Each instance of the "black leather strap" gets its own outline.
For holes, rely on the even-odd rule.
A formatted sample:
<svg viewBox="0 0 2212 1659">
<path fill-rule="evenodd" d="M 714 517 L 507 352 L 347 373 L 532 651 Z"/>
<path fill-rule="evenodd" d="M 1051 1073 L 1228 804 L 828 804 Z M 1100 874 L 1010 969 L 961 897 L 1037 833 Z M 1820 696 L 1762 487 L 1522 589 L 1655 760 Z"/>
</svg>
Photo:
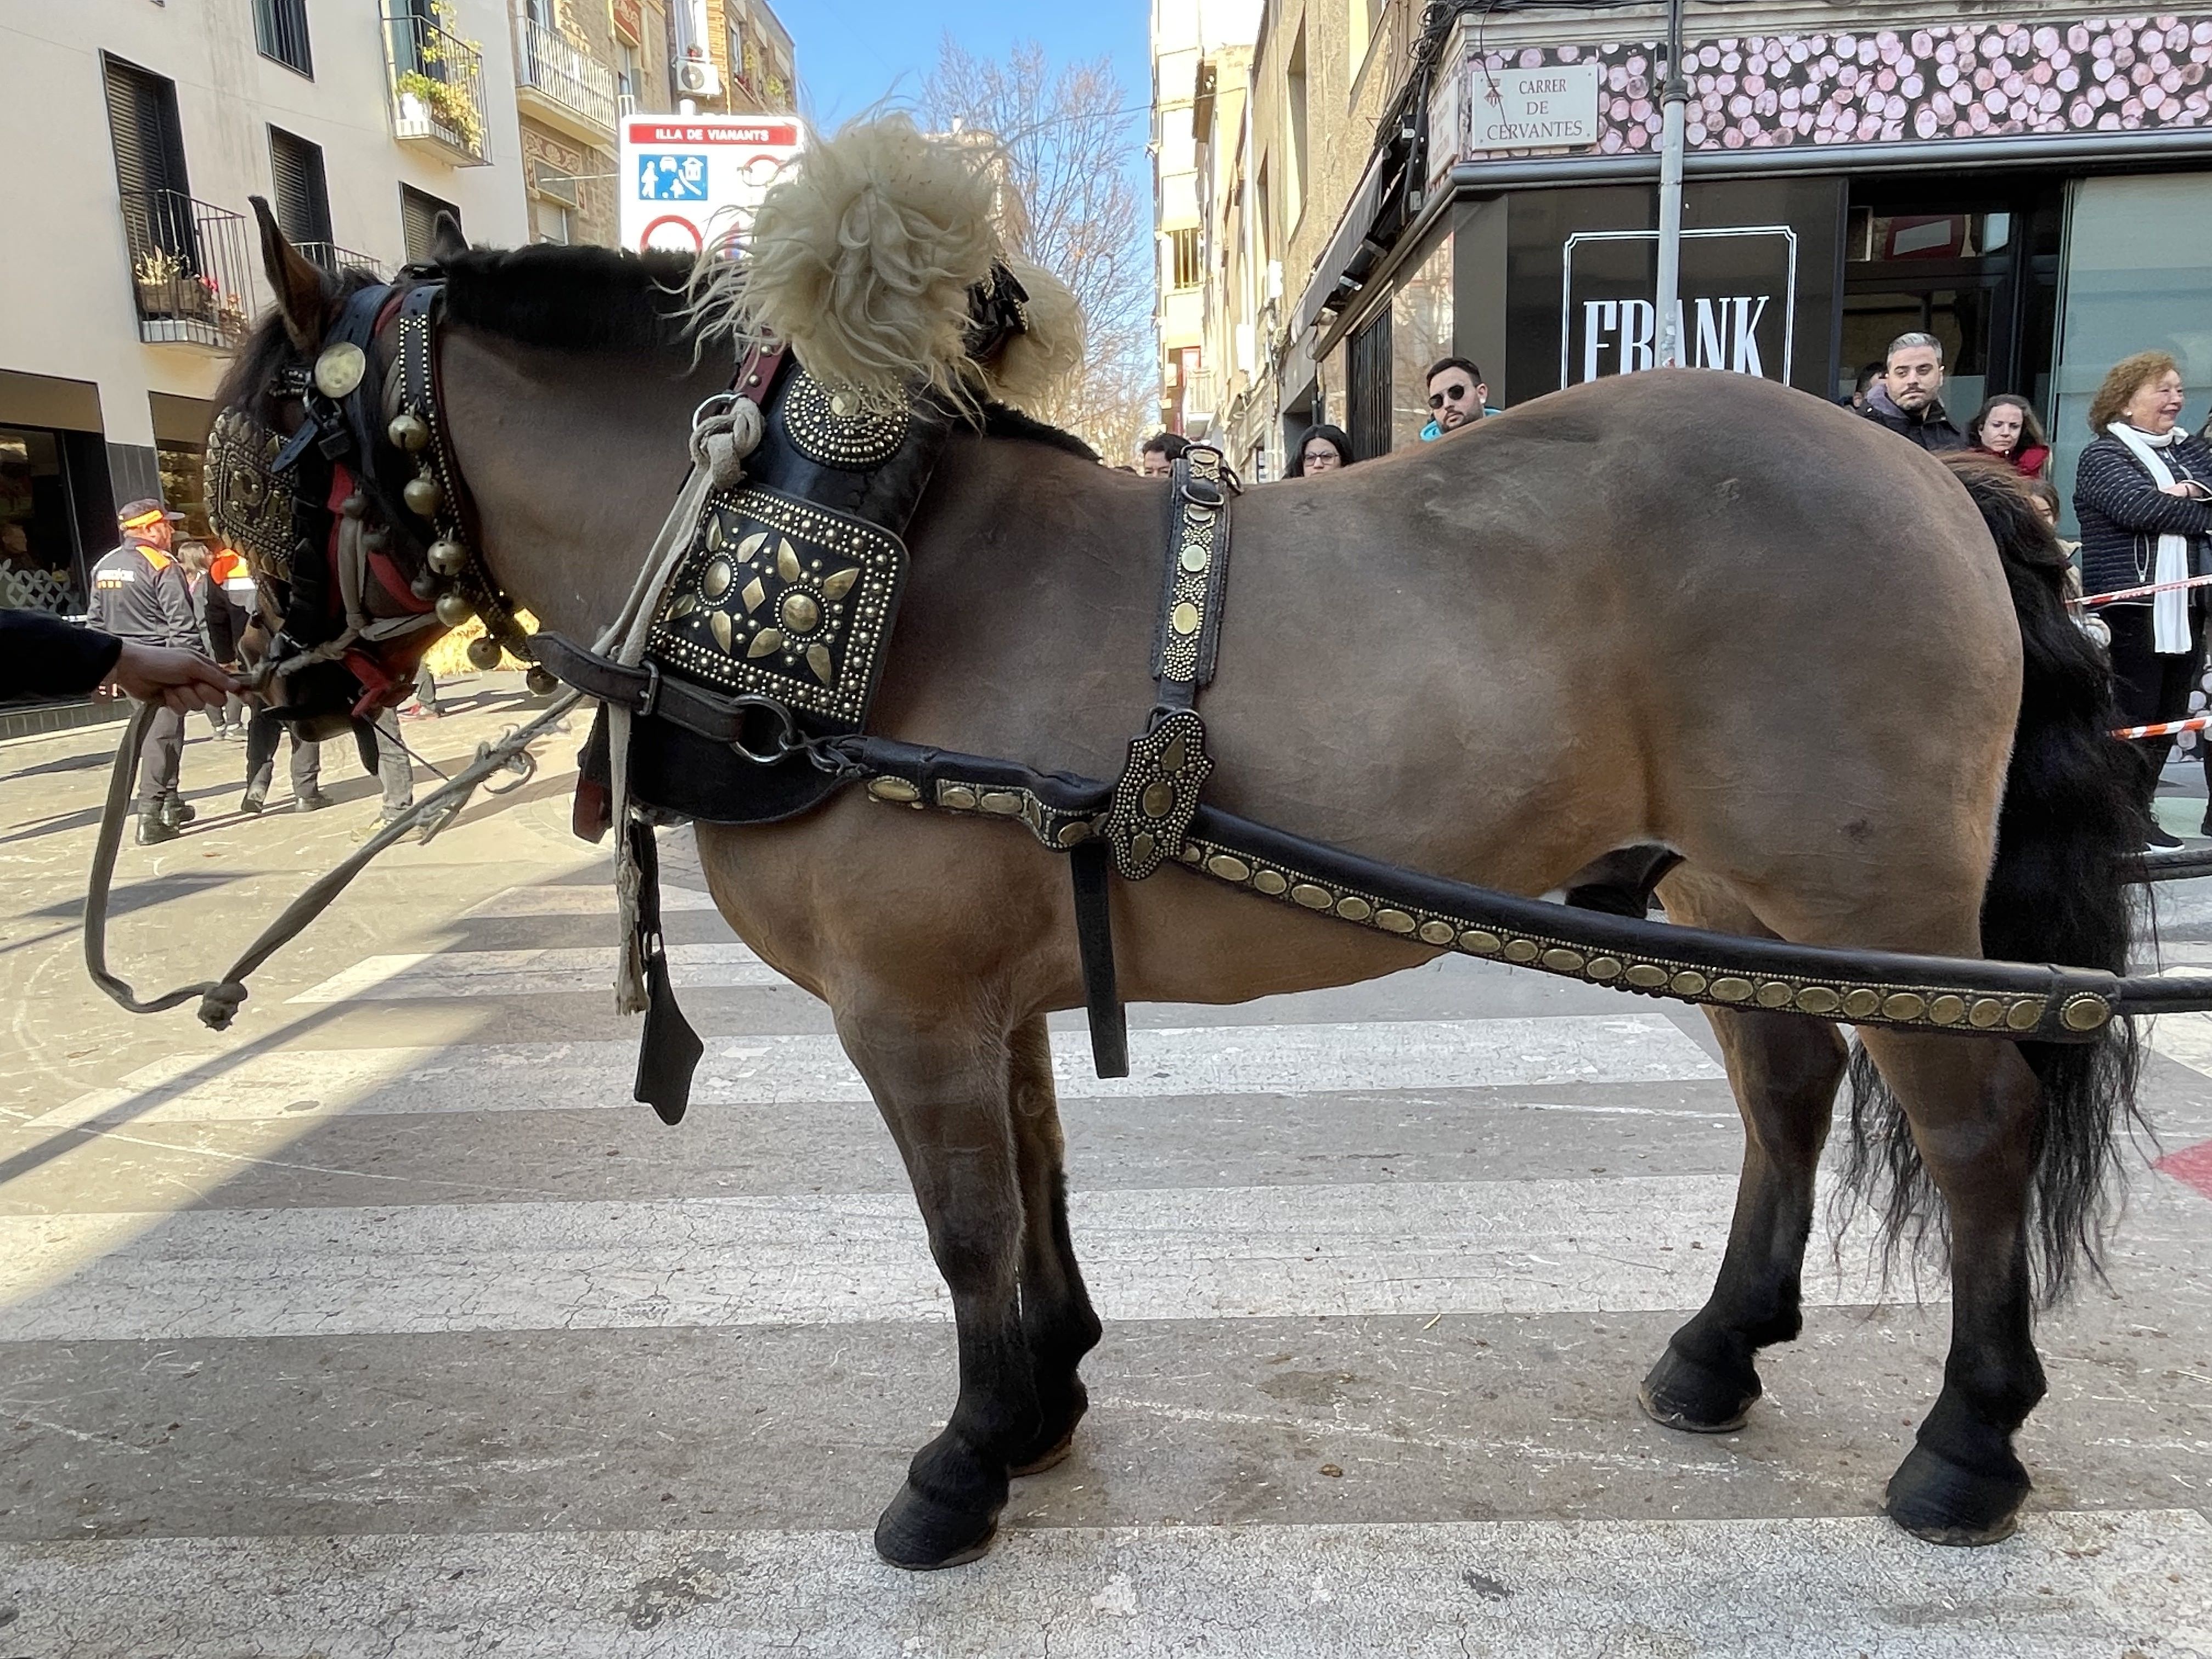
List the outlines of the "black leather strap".
<svg viewBox="0 0 2212 1659">
<path fill-rule="evenodd" d="M 1193 445 L 1172 464 L 1161 596 L 1151 667 L 1158 686 L 1158 705 L 1170 710 L 1188 708 L 1214 675 L 1228 568 L 1233 477 L 1223 465 L 1221 453 L 1207 445 Z"/>
<path fill-rule="evenodd" d="M 629 835 L 641 878 L 636 924 L 638 945 L 643 961 L 647 999 L 633 1097 L 651 1106 L 665 1125 L 678 1125 L 687 1110 L 691 1079 L 704 1048 L 675 999 L 662 935 L 657 841 L 651 823 L 635 818 L 624 830 Z"/>
<path fill-rule="evenodd" d="M 1105 843 L 1095 838 L 1077 844 L 1070 854 L 1079 951 L 1085 990 L 1085 1003 L 1096 1074 L 1102 1078 L 1119 1078 L 1129 1075 L 1126 1015 L 1118 994 L 1110 921 L 1109 862 Z"/>
<path fill-rule="evenodd" d="M 538 663 L 559 679 L 595 700 L 625 708 L 641 721 L 654 718 L 718 744 L 743 750 L 757 764 L 782 759 L 788 748 L 784 737 L 791 729 L 787 721 L 779 720 L 765 699 L 727 696 L 663 672 L 652 662 L 633 668 L 577 645 L 559 634 L 542 631 L 532 637 Z"/>
</svg>

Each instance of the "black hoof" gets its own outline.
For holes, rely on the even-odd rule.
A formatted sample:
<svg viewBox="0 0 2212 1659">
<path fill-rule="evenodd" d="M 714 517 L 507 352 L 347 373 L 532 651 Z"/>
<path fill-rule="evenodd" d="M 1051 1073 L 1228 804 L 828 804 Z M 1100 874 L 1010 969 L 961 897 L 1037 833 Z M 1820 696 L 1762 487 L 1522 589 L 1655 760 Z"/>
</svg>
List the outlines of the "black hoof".
<svg viewBox="0 0 2212 1659">
<path fill-rule="evenodd" d="M 1924 1444 L 1916 1444 L 1890 1480 L 1886 1494 L 1886 1511 L 1899 1527 L 1926 1542 L 1951 1547 L 1977 1547 L 1999 1542 L 2016 1530 L 2019 1510 L 2032 1486 L 2024 1472 L 1996 1475 L 1969 1469 L 1929 1450 Z"/>
<path fill-rule="evenodd" d="M 939 1504 L 906 1484 L 879 1517 L 873 1540 L 878 1555 L 890 1565 L 912 1571 L 933 1571 L 972 1561 L 988 1552 L 995 1534 L 995 1513 L 976 1516 Z"/>
<path fill-rule="evenodd" d="M 1639 1404 L 1648 1416 L 1661 1425 L 1684 1431 L 1707 1434 L 1729 1433 L 1743 1426 L 1749 1408 L 1763 1391 L 1755 1373 L 1747 1367 L 1744 1376 L 1735 1378 L 1688 1359 L 1670 1346 L 1647 1376 L 1639 1391 Z"/>
<path fill-rule="evenodd" d="M 1020 1478 L 1042 1473 L 1061 1462 L 1072 1453 L 1074 1433 L 1087 1409 L 1087 1391 L 1079 1380 L 1073 1384 L 1070 1398 L 1063 1410 L 1052 1417 L 1034 1443 L 1036 1449 L 1016 1462 L 1009 1470 L 1010 1478 Z"/>
</svg>

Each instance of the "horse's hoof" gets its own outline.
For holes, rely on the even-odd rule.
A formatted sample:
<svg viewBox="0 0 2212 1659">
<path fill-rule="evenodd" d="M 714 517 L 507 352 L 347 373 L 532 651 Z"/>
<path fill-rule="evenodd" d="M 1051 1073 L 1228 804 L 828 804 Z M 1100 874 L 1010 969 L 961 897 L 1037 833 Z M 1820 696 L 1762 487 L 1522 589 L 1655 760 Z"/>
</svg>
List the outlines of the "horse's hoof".
<svg viewBox="0 0 2212 1659">
<path fill-rule="evenodd" d="M 878 1554 L 890 1565 L 910 1571 L 931 1571 L 960 1565 L 978 1559 L 988 1550 L 995 1534 L 995 1512 L 979 1516 L 947 1507 L 920 1492 L 910 1484 L 905 1485 L 880 1516 L 873 1537 Z"/>
<path fill-rule="evenodd" d="M 1997 1543 L 2016 1530 L 2019 1510 L 2032 1486 L 2025 1473 L 1996 1476 L 1967 1468 L 1929 1450 L 1924 1444 L 1916 1444 L 1892 1476 L 1886 1492 L 1886 1511 L 1899 1527 L 1924 1541 L 1948 1547 L 1976 1547 Z"/>
<path fill-rule="evenodd" d="M 1647 1416 L 1661 1425 L 1686 1432 L 1716 1434 L 1735 1431 L 1744 1425 L 1749 1407 L 1763 1392 L 1755 1372 L 1749 1373 L 1748 1384 L 1688 1359 L 1670 1346 L 1644 1380 L 1638 1395 L 1639 1404 Z"/>
</svg>

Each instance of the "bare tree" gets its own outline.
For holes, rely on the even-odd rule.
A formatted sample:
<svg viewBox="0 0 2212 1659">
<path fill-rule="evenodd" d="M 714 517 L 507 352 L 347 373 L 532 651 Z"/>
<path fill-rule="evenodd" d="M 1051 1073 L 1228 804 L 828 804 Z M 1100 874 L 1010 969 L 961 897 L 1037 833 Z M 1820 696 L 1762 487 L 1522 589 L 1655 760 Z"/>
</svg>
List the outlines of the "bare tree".
<svg viewBox="0 0 2212 1659">
<path fill-rule="evenodd" d="M 1089 327 L 1084 371 L 1046 407 L 1030 411 L 1082 435 L 1113 463 L 1131 459 L 1158 398 L 1152 341 L 1155 252 L 1133 179 L 1142 152 L 1142 127 L 1133 124 L 1123 88 L 1105 58 L 1053 69 L 1041 45 L 1018 43 L 1004 61 L 979 58 L 957 47 L 948 33 L 921 94 L 921 118 L 937 131 L 979 130 L 994 134 L 1003 147 L 1010 180 L 1027 205 L 1025 256 L 1068 283 L 1083 306 Z"/>
</svg>

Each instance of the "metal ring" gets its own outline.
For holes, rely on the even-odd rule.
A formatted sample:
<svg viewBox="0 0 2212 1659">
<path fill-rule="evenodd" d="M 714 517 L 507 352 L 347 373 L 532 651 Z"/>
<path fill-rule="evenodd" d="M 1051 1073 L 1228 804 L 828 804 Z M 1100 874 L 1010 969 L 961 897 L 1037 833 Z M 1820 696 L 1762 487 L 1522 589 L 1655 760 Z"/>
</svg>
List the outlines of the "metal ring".
<svg viewBox="0 0 2212 1659">
<path fill-rule="evenodd" d="M 792 713 L 787 706 L 771 698 L 744 694 L 730 699 L 732 708 L 758 708 L 769 711 L 775 719 L 781 730 L 776 733 L 777 748 L 763 754 L 748 746 L 741 737 L 731 738 L 729 747 L 746 759 L 760 766 L 777 764 L 803 746 Z"/>
<path fill-rule="evenodd" d="M 724 412 L 740 400 L 740 394 L 731 390 L 712 394 L 697 406 L 691 419 L 691 428 L 695 432 L 714 414 Z"/>
</svg>

